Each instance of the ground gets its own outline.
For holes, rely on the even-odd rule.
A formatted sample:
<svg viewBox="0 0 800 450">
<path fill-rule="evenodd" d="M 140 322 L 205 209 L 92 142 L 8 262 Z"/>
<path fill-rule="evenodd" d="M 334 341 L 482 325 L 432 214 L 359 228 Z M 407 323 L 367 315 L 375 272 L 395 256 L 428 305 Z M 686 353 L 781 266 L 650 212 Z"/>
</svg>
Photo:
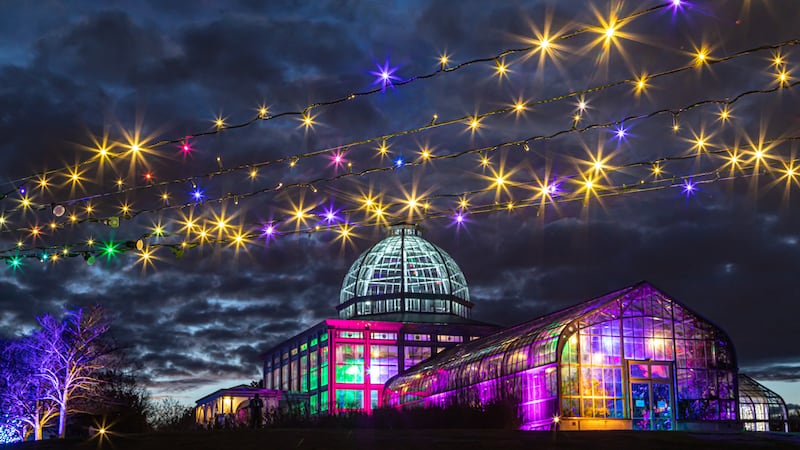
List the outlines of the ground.
<svg viewBox="0 0 800 450">
<path fill-rule="evenodd" d="M 361 429 L 357 430 L 335 429 L 272 429 L 267 430 L 212 431 L 204 432 L 155 433 L 128 436 L 112 435 L 109 441 L 101 442 L 97 439 L 57 441 L 29 442 L 10 446 L 8 450 L 48 450 L 77 449 L 96 450 L 100 448 L 112 450 L 142 449 L 155 450 L 174 450 L 186 448 L 194 450 L 217 449 L 299 449 L 312 450 L 365 449 L 442 450 L 495 449 L 609 449 L 619 450 L 632 449 L 708 449 L 800 448 L 800 434 L 770 433 L 695 433 L 673 432 L 560 432 L 556 435 L 551 432 L 530 432 L 495 430 L 383 430 Z"/>
</svg>

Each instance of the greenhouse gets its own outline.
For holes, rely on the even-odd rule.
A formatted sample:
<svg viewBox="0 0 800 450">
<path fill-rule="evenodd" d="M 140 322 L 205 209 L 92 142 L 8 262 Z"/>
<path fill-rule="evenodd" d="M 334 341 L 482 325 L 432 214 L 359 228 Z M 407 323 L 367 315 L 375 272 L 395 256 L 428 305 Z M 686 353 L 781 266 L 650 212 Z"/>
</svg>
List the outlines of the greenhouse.
<svg viewBox="0 0 800 450">
<path fill-rule="evenodd" d="M 740 417 L 746 431 L 771 431 L 788 432 L 788 424 L 787 408 L 782 398 L 777 394 L 746 375 L 739 374 L 739 387 Z"/>
<path fill-rule="evenodd" d="M 647 283 L 643 282 L 502 331 L 438 354 L 388 381 L 381 399 L 386 407 L 441 407 L 454 404 L 478 406 L 504 401 L 516 406 L 522 429 L 623 429 L 646 430 L 699 429 L 739 429 L 737 397 L 737 365 L 735 352 L 730 339 L 722 330 Z"/>
</svg>

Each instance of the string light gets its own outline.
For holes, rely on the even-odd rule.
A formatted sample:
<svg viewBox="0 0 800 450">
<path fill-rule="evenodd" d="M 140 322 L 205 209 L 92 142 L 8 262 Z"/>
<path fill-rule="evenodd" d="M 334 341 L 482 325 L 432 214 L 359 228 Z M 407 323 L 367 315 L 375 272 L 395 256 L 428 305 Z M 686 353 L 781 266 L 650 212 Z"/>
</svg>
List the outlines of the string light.
<svg viewBox="0 0 800 450">
<path fill-rule="evenodd" d="M 383 206 L 378 206 L 376 209 L 382 212 L 381 213 L 381 214 L 378 215 L 384 215 L 383 210 L 384 212 Z M 625 130 L 620 123 L 619 130 Z M 87 214 L 91 212 L 91 211 L 88 210 L 88 207 L 87 209 Z M 398 165 L 403 165 L 402 163 L 402 159 L 398 159 L 401 161 L 401 164 Z M 477 116 L 476 115 L 475 120 L 477 120 Z M 511 202 L 509 202 L 509 204 L 514 204 Z M 591 182 L 592 182 L 592 180 L 588 180 Z M 413 164 L 413 160 L 412 163 L 409 164 Z M 500 183 L 498 184 L 502 184 L 504 183 Z M 423 158 L 426 159 L 428 158 Z M 612 34 L 614 34 L 613 32 Z M 701 144 L 700 146 L 702 146 Z M 594 187 L 593 185 L 592 187 Z M 549 190 L 549 187 L 548 188 Z"/>
</svg>

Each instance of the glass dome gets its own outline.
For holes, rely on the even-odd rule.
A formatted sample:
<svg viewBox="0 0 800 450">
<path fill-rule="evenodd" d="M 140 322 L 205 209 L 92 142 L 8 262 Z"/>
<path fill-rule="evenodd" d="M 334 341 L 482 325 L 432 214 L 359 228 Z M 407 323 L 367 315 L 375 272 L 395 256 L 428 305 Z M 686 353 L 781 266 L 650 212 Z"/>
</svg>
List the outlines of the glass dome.
<svg viewBox="0 0 800 450">
<path fill-rule="evenodd" d="M 463 273 L 453 259 L 442 249 L 422 238 L 420 229 L 412 225 L 396 225 L 390 227 L 388 236 L 360 255 L 350 268 L 344 280 L 340 294 L 339 316 L 346 319 L 374 315 L 406 315 L 414 312 L 419 319 L 423 314 L 440 315 L 452 315 L 469 318 L 472 304 L 469 300 L 469 290 Z"/>
</svg>

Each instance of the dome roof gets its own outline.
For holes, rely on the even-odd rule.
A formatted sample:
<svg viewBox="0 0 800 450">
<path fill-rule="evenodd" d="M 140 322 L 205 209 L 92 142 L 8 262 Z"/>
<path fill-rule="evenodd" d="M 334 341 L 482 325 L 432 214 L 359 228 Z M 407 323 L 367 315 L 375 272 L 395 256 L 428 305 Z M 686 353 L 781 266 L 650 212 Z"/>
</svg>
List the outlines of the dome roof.
<svg viewBox="0 0 800 450">
<path fill-rule="evenodd" d="M 437 246 L 422 238 L 420 229 L 412 225 L 396 225 L 389 228 L 388 236 L 360 255 L 347 272 L 341 289 L 339 310 L 341 318 L 391 313 L 419 313 L 452 314 L 468 318 L 471 306 L 468 287 L 463 273 L 450 255 Z"/>
</svg>

